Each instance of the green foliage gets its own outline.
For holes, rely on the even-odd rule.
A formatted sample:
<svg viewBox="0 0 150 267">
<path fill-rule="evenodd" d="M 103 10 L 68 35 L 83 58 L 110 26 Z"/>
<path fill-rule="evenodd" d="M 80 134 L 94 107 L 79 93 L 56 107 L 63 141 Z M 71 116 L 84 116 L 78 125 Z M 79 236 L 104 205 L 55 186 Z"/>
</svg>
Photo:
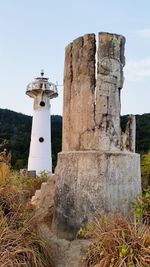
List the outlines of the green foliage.
<svg viewBox="0 0 150 267">
<path fill-rule="evenodd" d="M 61 151 L 62 147 L 62 117 L 60 116 L 51 116 L 51 125 L 52 123 L 51 130 L 52 147 L 52 155 L 53 169 L 53 171 L 55 167 L 57 162 L 57 153 Z"/>
<path fill-rule="evenodd" d="M 30 116 L 27 116 L 20 113 L 15 112 L 5 109 L 0 109 L 0 144 L 5 139 L 9 140 L 8 141 L 8 145 L 6 145 L 6 147 L 8 151 L 12 151 L 12 158 L 11 162 L 12 166 L 15 166 L 17 160 L 21 160 L 20 161 L 19 165 L 22 161 L 21 167 L 25 167 L 27 165 L 27 161 L 28 157 L 30 140 L 31 124 L 32 120 Z M 24 162 L 24 166 L 22 166 L 23 164 L 23 160 Z"/>
<path fill-rule="evenodd" d="M 148 186 L 148 187 L 144 189 L 142 195 L 137 196 L 137 198 L 135 202 L 131 203 L 131 207 L 134 209 L 137 220 L 139 218 L 141 219 L 143 216 L 143 221 L 149 224 L 150 224 L 150 186 Z"/>
<path fill-rule="evenodd" d="M 141 169 L 142 179 L 143 187 L 148 186 L 146 185 L 150 185 L 150 151 L 146 154 L 141 155 Z"/>
</svg>

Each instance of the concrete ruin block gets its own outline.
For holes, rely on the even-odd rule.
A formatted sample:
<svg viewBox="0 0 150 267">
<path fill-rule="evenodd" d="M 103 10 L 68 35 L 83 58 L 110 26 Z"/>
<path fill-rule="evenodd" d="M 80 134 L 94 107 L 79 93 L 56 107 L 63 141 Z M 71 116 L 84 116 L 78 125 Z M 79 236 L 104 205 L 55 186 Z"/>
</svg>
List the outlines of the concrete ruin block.
<svg viewBox="0 0 150 267">
<path fill-rule="evenodd" d="M 124 79 L 123 72 L 123 68 L 125 64 L 124 50 L 125 38 L 121 35 L 106 33 L 99 33 L 98 46 L 98 53 L 96 54 L 96 42 L 94 34 L 88 34 L 75 40 L 66 47 L 64 78 L 64 99 L 63 122 L 63 141 L 62 151 L 58 156 L 58 163 L 55 171 L 56 181 L 56 188 L 54 202 L 54 206 L 53 231 L 60 237 L 64 237 L 68 239 L 74 238 L 78 229 L 89 221 L 94 214 L 96 210 L 114 214 L 121 213 L 127 217 L 129 214 L 129 203 L 135 200 L 136 195 L 141 192 L 140 157 L 135 151 L 135 118 L 130 116 L 125 133 L 122 133 L 120 125 L 121 91 Z M 96 57 L 97 55 L 97 76 L 96 73 Z"/>
<path fill-rule="evenodd" d="M 66 49 L 64 75 L 64 98 L 63 121 L 63 141 L 62 149 L 63 151 L 82 150 L 116 150 L 120 149 L 121 136 L 120 121 L 120 111 L 121 105 L 120 101 L 121 87 L 122 89 L 124 79 L 123 74 L 123 68 L 125 64 L 124 50 L 125 38 L 121 35 L 105 33 L 99 33 L 98 52 L 96 55 L 96 40 L 94 34 L 89 34 L 78 38 L 68 45 Z M 96 73 L 96 57 L 97 56 L 97 76 Z"/>
<path fill-rule="evenodd" d="M 58 236 L 62 238 L 72 238 L 76 235 L 78 228 L 85 226 L 92 216 L 95 216 L 95 211 L 117 214 L 121 214 L 125 216 L 129 215 L 130 203 L 135 198 L 137 194 L 141 192 L 140 183 L 140 166 L 139 162 L 140 158 L 138 154 L 127 152 L 105 152 L 89 151 L 91 152 L 83 151 L 79 151 L 77 152 L 60 152 L 58 160 L 59 164 L 56 171 L 57 183 L 55 197 L 55 204 L 53 229 Z"/>
<path fill-rule="evenodd" d="M 64 239 L 60 239 L 55 235 L 54 235 L 46 224 L 40 224 L 38 228 L 40 236 L 42 237 L 47 246 L 48 250 L 48 254 L 50 257 L 52 264 L 53 267 L 83 267 L 83 258 L 85 255 L 88 248 L 91 243 L 89 240 L 82 240 L 78 239 L 78 240 L 69 241 Z"/>
<path fill-rule="evenodd" d="M 31 202 L 32 205 L 35 209 L 38 220 L 37 221 L 41 222 L 45 220 L 49 225 L 50 223 L 54 205 L 55 186 L 55 174 L 50 174 L 52 175 L 49 175 L 47 182 L 42 183 L 41 188 L 40 190 L 36 190 L 35 195 L 32 197 Z"/>
<path fill-rule="evenodd" d="M 41 195 L 41 190 L 36 190 L 34 197 L 33 195 L 31 199 L 31 204 L 34 208 L 38 209 L 39 207 Z"/>
</svg>

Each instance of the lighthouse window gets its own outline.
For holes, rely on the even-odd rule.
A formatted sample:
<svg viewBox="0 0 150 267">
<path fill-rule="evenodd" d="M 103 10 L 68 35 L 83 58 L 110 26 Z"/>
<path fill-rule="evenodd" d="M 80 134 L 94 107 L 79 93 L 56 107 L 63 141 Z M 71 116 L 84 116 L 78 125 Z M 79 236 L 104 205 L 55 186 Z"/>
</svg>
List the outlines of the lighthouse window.
<svg viewBox="0 0 150 267">
<path fill-rule="evenodd" d="M 43 85 L 44 84 L 40 84 L 40 89 L 42 89 Z"/>
<path fill-rule="evenodd" d="M 45 106 L 45 102 L 43 101 L 41 101 L 40 104 L 40 106 L 44 107 Z"/>
<path fill-rule="evenodd" d="M 40 141 L 41 143 L 44 142 L 44 138 L 42 137 L 40 137 L 39 139 L 39 143 Z"/>
</svg>

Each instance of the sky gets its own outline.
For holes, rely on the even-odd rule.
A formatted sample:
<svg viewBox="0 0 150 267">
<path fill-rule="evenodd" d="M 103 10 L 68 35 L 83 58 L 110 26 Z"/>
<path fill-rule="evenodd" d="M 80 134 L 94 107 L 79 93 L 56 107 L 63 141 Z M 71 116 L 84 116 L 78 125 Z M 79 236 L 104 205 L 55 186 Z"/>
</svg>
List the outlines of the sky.
<svg viewBox="0 0 150 267">
<path fill-rule="evenodd" d="M 76 38 L 87 33 L 107 32 L 121 34 L 126 37 L 125 53 L 126 59 L 126 65 L 124 69 L 125 80 L 121 95 L 122 103 L 121 114 L 137 114 L 150 113 L 150 1 L 148 0 L 86 0 L 40 0 L 0 0 L 0 108 L 5 108 L 29 115 L 32 115 L 33 105 L 33 99 L 29 98 L 25 93 L 27 84 L 40 74 L 41 69 L 45 69 L 45 74 L 51 82 L 63 85 L 63 76 L 65 47 Z M 63 86 L 58 86 L 59 98 L 51 100 L 51 110 L 52 114 L 58 114 L 62 115 L 63 97 Z"/>
</svg>

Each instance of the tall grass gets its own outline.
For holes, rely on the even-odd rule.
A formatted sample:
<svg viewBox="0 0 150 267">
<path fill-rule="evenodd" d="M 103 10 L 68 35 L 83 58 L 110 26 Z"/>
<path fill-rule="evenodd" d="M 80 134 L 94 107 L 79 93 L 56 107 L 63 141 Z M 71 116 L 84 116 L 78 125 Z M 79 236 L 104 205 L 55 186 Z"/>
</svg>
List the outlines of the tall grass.
<svg viewBox="0 0 150 267">
<path fill-rule="evenodd" d="M 150 226 L 139 222 L 129 223 L 125 218 L 117 217 L 111 217 L 104 215 L 100 215 L 94 218 L 96 219 L 84 229 L 79 229 L 78 236 L 91 239 L 91 244 L 84 259 L 84 266 L 95 267 L 149 267 L 150 265 Z"/>
<path fill-rule="evenodd" d="M 46 178 L 33 179 L 26 177 L 28 176 L 20 177 L 17 172 L 11 172 L 7 163 L 5 162 L 1 162 L 0 167 L 0 267 L 51 267 L 50 261 L 47 250 L 46 245 L 40 238 L 37 234 L 34 224 L 34 220 L 37 220 L 34 217 L 32 208 L 30 204 L 30 199 L 33 194 L 35 190 L 40 188 L 41 182 Z"/>
<path fill-rule="evenodd" d="M 3 267 L 11 267 L 28 266 L 42 267 L 46 267 L 50 266 L 49 258 L 46 254 L 46 249 L 45 245 L 40 239 L 33 231 L 32 227 L 27 222 L 21 227 L 15 228 L 10 225 L 7 221 L 7 217 L 1 214 L 0 223 L 0 266 Z"/>
</svg>

